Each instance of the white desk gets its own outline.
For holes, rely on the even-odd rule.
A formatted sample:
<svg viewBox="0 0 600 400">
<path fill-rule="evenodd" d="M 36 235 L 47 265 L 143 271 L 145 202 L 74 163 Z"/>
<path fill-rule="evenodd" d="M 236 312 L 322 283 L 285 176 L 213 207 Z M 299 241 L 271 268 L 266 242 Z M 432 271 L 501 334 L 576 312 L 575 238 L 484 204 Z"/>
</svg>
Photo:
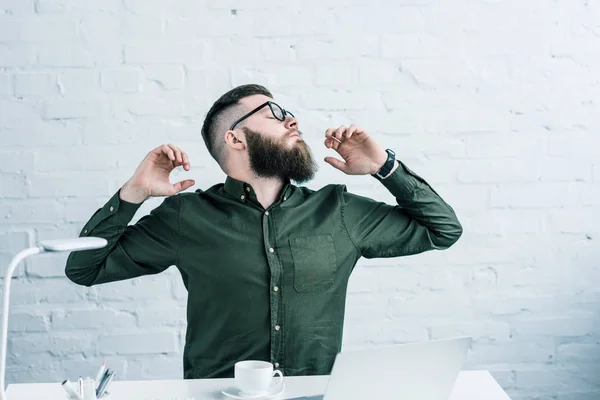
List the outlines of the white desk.
<svg viewBox="0 0 600 400">
<path fill-rule="evenodd" d="M 233 385 L 233 379 L 201 379 L 197 380 L 169 380 L 135 381 L 114 381 L 110 386 L 111 400 L 196 400 L 215 399 L 222 400 L 228 398 L 221 394 L 221 390 Z M 459 375 L 453 392 L 449 400 L 511 400 L 487 371 L 462 371 Z M 32 384 L 10 384 L 7 389 L 7 400 L 66 400 L 66 395 L 59 383 L 36 383 Z M 279 399 L 324 394 L 328 380 L 328 376 L 285 377 L 286 390 Z"/>
</svg>

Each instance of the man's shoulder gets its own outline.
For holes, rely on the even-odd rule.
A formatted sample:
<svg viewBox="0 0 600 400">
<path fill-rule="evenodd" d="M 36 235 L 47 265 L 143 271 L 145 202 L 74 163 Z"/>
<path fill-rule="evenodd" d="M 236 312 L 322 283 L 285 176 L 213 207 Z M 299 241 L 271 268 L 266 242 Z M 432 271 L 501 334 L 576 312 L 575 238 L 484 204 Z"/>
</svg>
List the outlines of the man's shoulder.
<svg viewBox="0 0 600 400">
<path fill-rule="evenodd" d="M 319 188 L 315 188 L 304 186 L 296 186 L 296 189 L 305 197 L 310 197 L 314 196 L 321 197 L 328 197 L 332 195 L 337 195 L 342 192 L 347 190 L 345 184 L 328 184 Z"/>
</svg>

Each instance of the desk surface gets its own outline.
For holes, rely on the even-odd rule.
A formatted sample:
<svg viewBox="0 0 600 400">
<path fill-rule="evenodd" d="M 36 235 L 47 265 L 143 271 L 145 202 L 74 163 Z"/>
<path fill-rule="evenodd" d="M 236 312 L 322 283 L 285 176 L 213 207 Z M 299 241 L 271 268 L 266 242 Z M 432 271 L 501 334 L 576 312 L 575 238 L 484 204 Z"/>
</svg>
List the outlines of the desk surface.
<svg viewBox="0 0 600 400">
<path fill-rule="evenodd" d="M 222 400 L 228 398 L 221 394 L 221 390 L 233 385 L 234 379 L 200 379 L 196 380 L 159 380 L 137 381 L 114 381 L 110 386 L 111 400 Z M 487 371 L 462 371 L 459 375 L 452 394 L 449 400 L 511 400 Z M 31 384 L 10 384 L 7 389 L 7 400 L 66 400 L 66 395 L 59 383 L 35 383 Z M 286 390 L 278 399 L 283 399 L 324 394 L 328 380 L 328 376 L 285 377 Z"/>
</svg>

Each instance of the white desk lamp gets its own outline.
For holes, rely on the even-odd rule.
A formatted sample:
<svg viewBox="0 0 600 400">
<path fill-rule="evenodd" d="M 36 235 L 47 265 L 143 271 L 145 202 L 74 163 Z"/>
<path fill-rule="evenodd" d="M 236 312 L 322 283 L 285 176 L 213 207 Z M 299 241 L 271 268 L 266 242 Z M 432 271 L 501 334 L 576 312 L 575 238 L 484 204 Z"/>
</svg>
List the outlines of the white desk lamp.
<svg viewBox="0 0 600 400">
<path fill-rule="evenodd" d="M 8 320 L 10 287 L 13 273 L 20 262 L 29 256 L 47 252 L 66 252 L 86 250 L 102 248 L 107 245 L 107 241 L 103 238 L 91 237 L 79 237 L 81 238 L 58 240 L 48 240 L 39 242 L 37 246 L 23 250 L 12 259 L 4 275 L 3 290 L 2 317 L 0 357 L 0 400 L 6 400 L 5 393 L 5 385 L 7 346 Z"/>
</svg>

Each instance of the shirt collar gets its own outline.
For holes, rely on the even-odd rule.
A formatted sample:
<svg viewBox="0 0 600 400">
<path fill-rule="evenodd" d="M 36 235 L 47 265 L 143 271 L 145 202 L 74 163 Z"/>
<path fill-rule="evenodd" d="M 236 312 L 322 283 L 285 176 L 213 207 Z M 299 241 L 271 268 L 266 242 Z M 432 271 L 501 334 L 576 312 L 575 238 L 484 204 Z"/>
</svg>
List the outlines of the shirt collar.
<svg viewBox="0 0 600 400">
<path fill-rule="evenodd" d="M 228 175 L 224 185 L 224 191 L 241 202 L 245 202 L 248 200 L 253 200 L 257 202 L 256 194 L 250 184 L 233 178 Z M 285 202 L 290 198 L 293 192 L 293 186 L 289 180 L 287 180 L 280 194 L 278 202 Z"/>
</svg>

